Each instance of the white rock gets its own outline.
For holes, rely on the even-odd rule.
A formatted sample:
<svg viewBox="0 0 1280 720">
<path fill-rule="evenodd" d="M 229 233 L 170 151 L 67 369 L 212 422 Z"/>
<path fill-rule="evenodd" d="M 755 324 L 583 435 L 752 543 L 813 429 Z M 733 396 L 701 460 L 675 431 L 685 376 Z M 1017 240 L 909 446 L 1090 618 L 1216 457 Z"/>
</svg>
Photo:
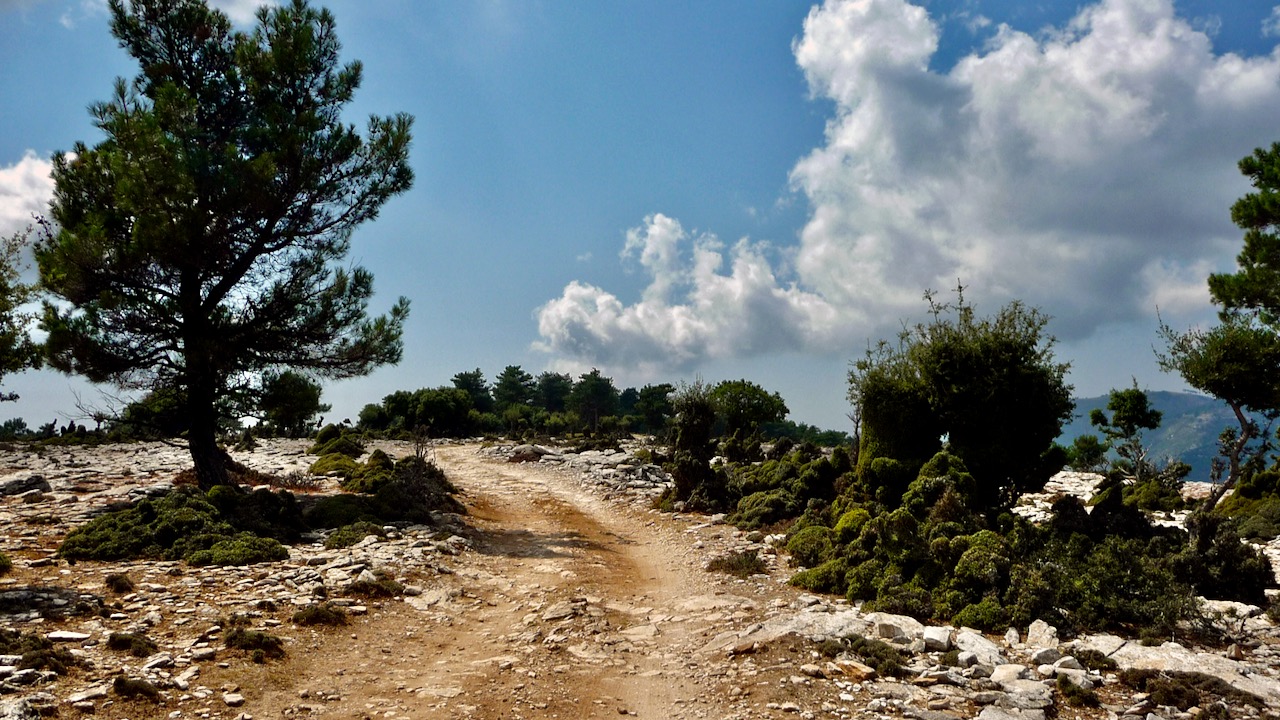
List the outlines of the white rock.
<svg viewBox="0 0 1280 720">
<path fill-rule="evenodd" d="M 930 651 L 945 652 L 951 649 L 951 628 L 943 626 L 930 626 L 923 629 L 923 639 L 925 643 L 926 650 Z"/>
<path fill-rule="evenodd" d="M 955 634 L 954 645 L 961 650 L 972 652 L 977 658 L 979 664 L 993 666 L 1005 664 L 1006 660 L 997 645 L 975 630 L 967 628 L 963 628 Z"/>
</svg>

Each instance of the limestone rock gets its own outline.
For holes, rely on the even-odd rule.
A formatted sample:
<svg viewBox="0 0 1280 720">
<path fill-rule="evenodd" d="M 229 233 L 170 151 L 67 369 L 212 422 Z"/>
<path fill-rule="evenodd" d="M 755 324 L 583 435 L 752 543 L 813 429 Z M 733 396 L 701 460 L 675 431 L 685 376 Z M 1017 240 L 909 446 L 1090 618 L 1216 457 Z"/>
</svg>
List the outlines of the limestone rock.
<svg viewBox="0 0 1280 720">
<path fill-rule="evenodd" d="M 977 631 L 967 628 L 962 628 L 956 635 L 954 639 L 955 646 L 961 650 L 971 652 L 976 656 L 978 663 L 994 667 L 1005 663 L 1006 659 L 996 644 Z"/>
<path fill-rule="evenodd" d="M 945 652 L 951 649 L 951 628 L 943 626 L 930 626 L 923 629 L 923 638 L 926 650 L 938 652 Z"/>
<path fill-rule="evenodd" d="M 1059 645 L 1058 633 L 1056 628 L 1041 620 L 1037 619 L 1030 624 L 1025 640 L 1027 646 L 1034 649 L 1055 648 Z"/>
</svg>

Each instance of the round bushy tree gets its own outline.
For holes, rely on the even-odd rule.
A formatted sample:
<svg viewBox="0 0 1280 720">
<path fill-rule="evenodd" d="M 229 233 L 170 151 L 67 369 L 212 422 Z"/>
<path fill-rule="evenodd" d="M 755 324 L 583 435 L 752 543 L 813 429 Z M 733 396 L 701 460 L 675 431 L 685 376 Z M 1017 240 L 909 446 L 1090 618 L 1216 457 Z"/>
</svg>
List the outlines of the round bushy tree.
<svg viewBox="0 0 1280 720">
<path fill-rule="evenodd" d="M 860 408 L 863 426 L 859 461 L 862 472 L 871 467 L 879 457 L 907 463 L 911 474 L 945 442 L 950 452 L 961 458 L 979 484 L 981 504 L 991 510 L 1009 506 L 1018 493 L 1038 488 L 1065 463 L 1065 454 L 1053 444 L 1074 407 L 1065 378 L 1068 365 L 1054 360 L 1053 338 L 1045 334 L 1047 316 L 1014 300 L 993 316 L 980 319 L 959 291 L 956 303 L 940 304 L 927 292 L 933 319 L 903 331 L 896 346 L 883 342 L 850 370 L 850 397 Z"/>
</svg>

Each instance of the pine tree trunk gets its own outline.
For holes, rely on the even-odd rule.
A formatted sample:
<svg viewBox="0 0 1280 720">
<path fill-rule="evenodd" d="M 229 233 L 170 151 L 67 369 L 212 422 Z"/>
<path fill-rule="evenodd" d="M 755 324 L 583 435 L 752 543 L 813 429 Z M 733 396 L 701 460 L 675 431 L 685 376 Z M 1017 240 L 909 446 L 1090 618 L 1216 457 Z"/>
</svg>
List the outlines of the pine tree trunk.
<svg viewBox="0 0 1280 720">
<path fill-rule="evenodd" d="M 229 484 L 228 465 L 228 456 L 217 444 L 217 415 L 212 382 L 201 376 L 191 376 L 187 392 L 187 407 L 190 423 L 188 442 L 199 487 L 205 491 L 219 484 Z"/>
</svg>

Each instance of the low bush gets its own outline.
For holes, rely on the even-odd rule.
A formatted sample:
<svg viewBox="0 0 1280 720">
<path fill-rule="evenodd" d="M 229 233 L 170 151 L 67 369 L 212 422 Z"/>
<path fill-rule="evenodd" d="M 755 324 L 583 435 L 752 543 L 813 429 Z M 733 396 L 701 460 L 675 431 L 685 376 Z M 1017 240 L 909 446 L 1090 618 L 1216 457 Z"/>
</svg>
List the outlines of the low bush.
<svg viewBox="0 0 1280 720">
<path fill-rule="evenodd" d="M 292 620 L 295 624 L 305 626 L 314 626 L 318 625 L 331 626 L 345 625 L 348 621 L 348 614 L 344 608 L 326 602 L 302 608 L 293 614 Z"/>
<path fill-rule="evenodd" d="M 321 457 L 332 454 L 340 454 L 353 459 L 361 457 L 365 451 L 363 444 L 349 434 L 343 434 L 324 443 L 318 442 L 310 448 L 308 452 Z"/>
<path fill-rule="evenodd" d="M 382 569 L 377 569 L 373 571 L 374 580 L 358 579 L 349 584 L 344 590 L 344 594 L 366 598 L 385 598 L 398 596 L 404 594 L 404 587 L 393 578 L 389 573 Z"/>
<path fill-rule="evenodd" d="M 341 477 L 344 481 L 348 481 L 358 475 L 362 465 L 348 455 L 339 453 L 329 453 L 321 456 L 310 466 L 309 472 L 314 475 L 331 475 Z"/>
<path fill-rule="evenodd" d="M 1113 671 L 1118 669 L 1117 663 L 1111 658 L 1100 651 L 1090 648 L 1075 649 L 1071 654 L 1087 669 L 1100 672 L 1105 671 Z"/>
<path fill-rule="evenodd" d="M 304 525 L 301 511 L 291 494 L 259 489 L 247 494 L 235 487 L 220 485 L 205 493 L 194 487 L 181 486 L 161 497 L 143 500 L 131 507 L 108 512 L 69 532 L 59 549 L 59 556 L 68 560 L 118 560 L 144 558 L 187 561 L 196 564 L 243 564 L 288 558 L 281 542 L 295 541 Z"/>
<path fill-rule="evenodd" d="M 135 657 L 145 658 L 155 653 L 158 648 L 156 643 L 144 635 L 125 632 L 112 632 L 107 639 L 107 648 L 118 651 L 127 651 Z"/>
<path fill-rule="evenodd" d="M 260 662 L 265 658 L 280 658 L 285 656 L 284 644 L 282 639 L 264 632 L 250 629 L 242 626 L 236 626 L 227 631 L 224 637 L 224 642 L 227 648 L 241 650 L 248 652 L 255 662 Z"/>
<path fill-rule="evenodd" d="M 757 574 L 767 573 L 768 567 L 755 550 L 732 552 L 730 554 L 712 559 L 707 566 L 707 571 L 721 572 L 745 579 Z"/>
<path fill-rule="evenodd" d="M 289 556 L 288 550 L 275 539 L 260 537 L 248 532 L 242 532 L 231 538 L 216 541 L 208 549 L 192 551 L 186 558 L 190 564 L 198 566 L 210 565 L 227 566 L 235 566 L 286 560 Z"/>
<path fill-rule="evenodd" d="M 385 486 L 395 480 L 395 463 L 386 453 L 378 449 L 373 451 L 363 466 L 357 467 L 356 471 L 340 484 L 342 489 L 349 492 L 375 494 Z"/>
<path fill-rule="evenodd" d="M 792 565 L 810 568 L 818 566 L 827 560 L 833 549 L 832 529 L 818 525 L 812 525 L 803 528 L 791 536 L 787 544 L 787 550 L 791 556 L 790 561 Z"/>
<path fill-rule="evenodd" d="M 343 433 L 342 429 L 337 425 L 330 423 L 321 428 L 317 433 L 314 439 L 314 443 L 313 447 L 320 447 L 340 437 Z"/>
<path fill-rule="evenodd" d="M 14 630 L 0 628 L 0 654 L 21 656 L 18 666 L 21 669 L 46 669 L 61 675 L 67 673 L 70 668 L 77 666 L 81 663 L 67 648 L 56 645 L 42 635 L 34 633 L 24 633 Z"/>
<path fill-rule="evenodd" d="M 280 476 L 272 476 L 267 484 L 272 487 L 278 489 L 306 493 L 319 491 L 322 487 L 322 480 L 307 472 L 299 471 L 293 471 Z"/>
<path fill-rule="evenodd" d="M 1100 703 L 1098 696 L 1092 689 L 1088 689 L 1074 683 L 1065 674 L 1057 677 L 1056 686 L 1059 693 L 1068 706 L 1075 707 L 1098 707 Z"/>
<path fill-rule="evenodd" d="M 116 676 L 112 683 L 112 690 L 119 696 L 123 698 L 145 698 L 157 702 L 161 697 L 159 690 L 151 683 L 142 679 L 127 678 L 123 676 Z"/>
<path fill-rule="evenodd" d="M 839 556 L 816 567 L 801 571 L 788 580 L 791 585 L 814 592 L 844 595 L 847 590 L 846 576 L 849 568 L 847 557 Z"/>
<path fill-rule="evenodd" d="M 729 521 L 744 530 L 759 529 L 798 515 L 802 508 L 798 499 L 786 490 L 780 488 L 772 490 L 753 493 L 739 500 L 736 511 L 729 516 Z"/>
<path fill-rule="evenodd" d="M 334 530 L 325 540 L 326 549 L 338 549 L 352 546 L 369 536 L 386 537 L 386 531 L 383 526 L 367 521 L 357 521 Z"/>
<path fill-rule="evenodd" d="M 1246 705 L 1259 709 L 1265 708 L 1265 701 L 1260 697 L 1233 687 L 1219 678 L 1201 673 L 1139 669 L 1127 669 L 1119 673 L 1120 682 L 1140 692 L 1148 693 L 1155 704 L 1172 706 L 1184 711 L 1194 707 L 1204 707 L 1220 697 L 1233 707 L 1242 707 Z"/>
<path fill-rule="evenodd" d="M 125 594 L 133 591 L 135 586 L 132 580 L 128 575 L 121 573 L 111 573 L 104 578 L 104 582 L 107 588 L 112 592 L 116 594 Z"/>
<path fill-rule="evenodd" d="M 13 565 L 12 559 L 10 557 L 7 553 L 0 552 L 0 576 L 7 574 L 12 571 Z"/>
<path fill-rule="evenodd" d="M 880 675 L 886 677 L 899 677 L 907 675 L 907 658 L 901 651 L 882 641 L 862 636 L 855 633 L 842 638 L 828 639 L 819 650 L 830 658 L 844 652 L 857 656 Z"/>
</svg>

